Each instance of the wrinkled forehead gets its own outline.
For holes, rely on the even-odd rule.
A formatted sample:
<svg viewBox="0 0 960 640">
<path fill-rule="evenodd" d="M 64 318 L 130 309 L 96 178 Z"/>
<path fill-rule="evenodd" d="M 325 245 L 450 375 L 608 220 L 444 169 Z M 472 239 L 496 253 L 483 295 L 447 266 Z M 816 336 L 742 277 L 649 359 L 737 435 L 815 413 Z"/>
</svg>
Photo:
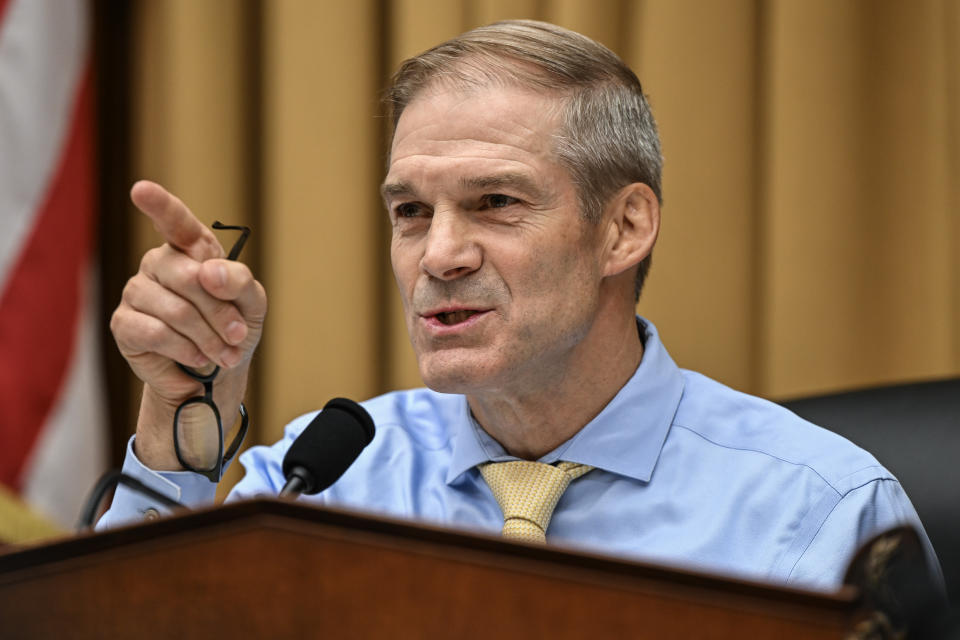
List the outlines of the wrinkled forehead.
<svg viewBox="0 0 960 640">
<path fill-rule="evenodd" d="M 392 138 L 387 170 L 398 153 L 414 136 L 421 140 L 433 136 L 447 140 L 479 141 L 523 147 L 534 153 L 554 154 L 561 127 L 564 95 L 510 84 L 469 84 L 435 82 L 418 93 L 405 108 L 398 121 Z"/>
<path fill-rule="evenodd" d="M 537 156 L 550 156 L 554 154 L 559 126 L 560 107 L 555 96 L 517 87 L 476 86 L 451 88 L 439 84 L 420 94 L 410 103 L 398 122 L 391 148 L 391 163 L 410 154 L 443 154 L 446 147 L 475 150 L 479 155 L 494 154 L 504 148 L 516 148 Z"/>
</svg>

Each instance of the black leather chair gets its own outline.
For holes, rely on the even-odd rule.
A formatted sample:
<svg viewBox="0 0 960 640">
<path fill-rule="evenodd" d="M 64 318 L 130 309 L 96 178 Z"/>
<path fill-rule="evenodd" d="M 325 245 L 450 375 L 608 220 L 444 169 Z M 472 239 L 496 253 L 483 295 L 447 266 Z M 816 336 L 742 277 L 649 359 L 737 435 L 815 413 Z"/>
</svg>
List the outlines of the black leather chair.
<svg viewBox="0 0 960 640">
<path fill-rule="evenodd" d="M 950 599 L 955 605 L 960 604 L 960 378 L 948 380 L 892 386 L 786 401 L 782 404 L 807 420 L 836 432 L 870 452 L 899 479 L 917 510 L 941 563 Z"/>
</svg>

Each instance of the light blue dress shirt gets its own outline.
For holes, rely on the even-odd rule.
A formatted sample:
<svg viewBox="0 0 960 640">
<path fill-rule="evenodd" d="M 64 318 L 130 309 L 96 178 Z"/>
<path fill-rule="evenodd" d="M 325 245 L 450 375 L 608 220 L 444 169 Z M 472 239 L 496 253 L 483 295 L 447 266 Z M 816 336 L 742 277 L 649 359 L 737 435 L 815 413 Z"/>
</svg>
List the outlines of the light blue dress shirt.
<svg viewBox="0 0 960 640">
<path fill-rule="evenodd" d="M 878 532 L 908 522 L 923 531 L 915 511 L 897 480 L 868 453 L 839 436 L 807 422 L 774 403 L 740 393 L 696 373 L 679 369 L 665 350 L 652 323 L 640 319 L 646 348 L 639 368 L 611 402 L 576 435 L 540 459 L 549 464 L 563 459 L 596 467 L 572 483 L 560 499 L 547 532 L 548 542 L 640 560 L 820 590 L 837 589 L 857 547 Z M 390 393 L 363 403 L 376 423 L 376 437 L 339 481 L 320 495 L 300 499 L 496 535 L 502 525 L 502 512 L 476 467 L 479 463 L 514 459 L 472 419 L 465 397 L 420 389 Z M 254 446 L 239 457 L 247 472 L 227 499 L 277 495 L 284 482 L 280 464 L 289 445 L 316 414 L 311 412 L 288 424 L 284 439 L 270 447 Z M 138 462 L 129 445 L 123 470 L 170 497 L 192 506 L 213 502 L 215 486 L 203 477 L 185 472 L 153 472 Z M 122 487 L 98 527 L 111 526 L 140 516 L 148 509 L 165 509 Z"/>
</svg>

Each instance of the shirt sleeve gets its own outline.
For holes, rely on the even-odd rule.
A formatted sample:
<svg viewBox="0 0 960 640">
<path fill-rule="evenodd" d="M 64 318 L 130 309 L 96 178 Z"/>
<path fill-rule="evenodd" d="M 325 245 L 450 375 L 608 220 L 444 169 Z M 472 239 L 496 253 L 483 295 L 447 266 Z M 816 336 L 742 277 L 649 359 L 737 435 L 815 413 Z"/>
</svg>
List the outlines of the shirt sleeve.
<svg viewBox="0 0 960 640">
<path fill-rule="evenodd" d="M 276 496 L 284 484 L 282 469 L 282 460 L 291 443 L 318 412 L 314 412 L 300 417 L 287 425 L 284 437 L 272 446 L 253 446 L 238 457 L 246 472 L 243 478 L 232 490 L 226 501 L 252 498 L 263 495 Z M 122 471 L 169 498 L 179 502 L 189 509 L 199 508 L 213 504 L 217 485 L 202 475 L 186 471 L 154 471 L 143 465 L 134 452 L 132 436 L 128 444 Z M 111 507 L 97 523 L 97 530 L 115 527 L 169 514 L 171 509 L 147 496 L 120 484 L 116 490 Z"/>
<path fill-rule="evenodd" d="M 941 587 L 943 580 L 938 560 L 914 508 L 899 482 L 891 478 L 882 478 L 868 482 L 845 493 L 825 519 L 819 529 L 790 572 L 787 580 L 792 586 L 831 591 L 842 585 L 847 567 L 858 549 L 871 538 L 886 530 L 907 524 L 917 529 L 925 548 L 928 561 Z"/>
<path fill-rule="evenodd" d="M 136 479 L 157 492 L 190 508 L 202 507 L 213 503 L 217 485 L 201 475 L 187 471 L 157 471 L 147 468 L 137 457 L 133 448 L 134 437 L 130 437 L 122 469 L 123 473 Z M 96 529 L 106 529 L 147 519 L 153 519 L 160 515 L 170 513 L 171 509 L 147 496 L 120 484 L 116 489 L 111 507 L 101 518 L 96 525 Z"/>
</svg>

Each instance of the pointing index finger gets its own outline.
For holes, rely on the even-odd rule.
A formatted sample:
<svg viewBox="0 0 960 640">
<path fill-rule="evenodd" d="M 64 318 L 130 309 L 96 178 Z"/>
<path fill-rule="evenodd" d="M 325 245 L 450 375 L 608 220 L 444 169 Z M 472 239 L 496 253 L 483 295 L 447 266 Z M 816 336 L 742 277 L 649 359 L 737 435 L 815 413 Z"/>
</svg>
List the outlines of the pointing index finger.
<svg viewBox="0 0 960 640">
<path fill-rule="evenodd" d="M 170 245 L 197 261 L 223 257 L 224 252 L 213 233 L 202 224 L 182 201 L 158 184 L 147 180 L 141 180 L 134 184 L 130 193 L 132 202 L 154 222 L 155 227 Z"/>
</svg>

